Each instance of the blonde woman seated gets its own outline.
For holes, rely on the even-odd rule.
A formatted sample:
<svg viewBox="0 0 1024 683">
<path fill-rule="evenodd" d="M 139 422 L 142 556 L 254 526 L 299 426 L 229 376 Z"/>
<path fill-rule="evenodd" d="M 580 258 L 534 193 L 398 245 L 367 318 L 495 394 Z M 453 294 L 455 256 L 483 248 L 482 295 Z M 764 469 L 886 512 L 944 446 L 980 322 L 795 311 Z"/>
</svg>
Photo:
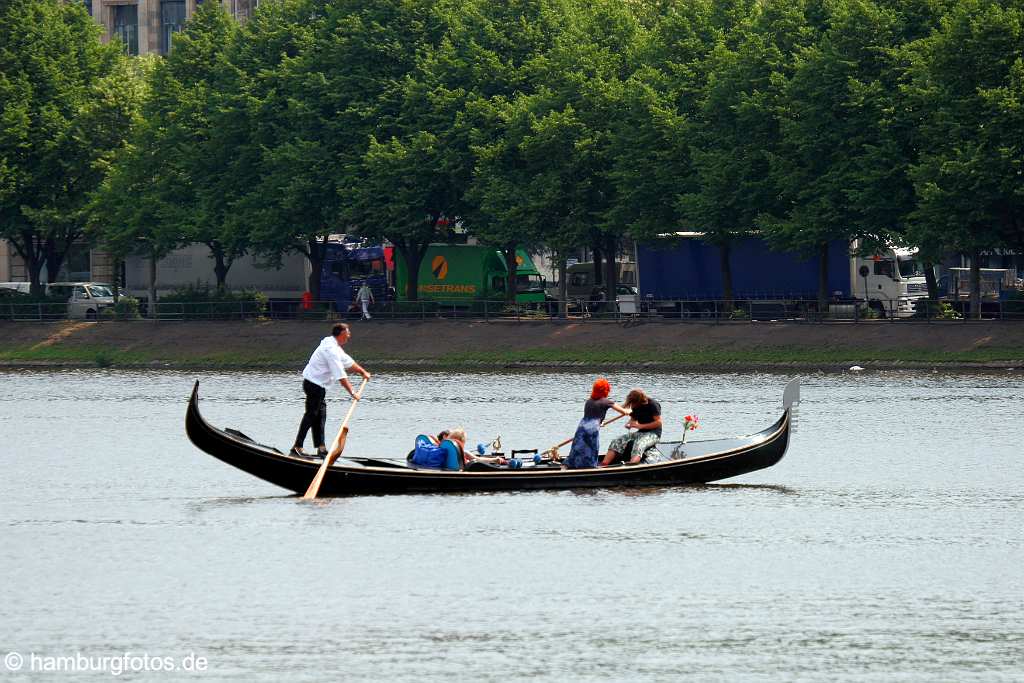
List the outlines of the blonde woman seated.
<svg viewBox="0 0 1024 683">
<path fill-rule="evenodd" d="M 497 465 L 501 465 L 506 463 L 505 458 L 498 456 L 483 456 L 471 453 L 465 448 L 467 437 L 465 429 L 461 427 L 456 427 L 449 431 L 448 437 L 442 444 L 443 447 L 445 443 L 453 444 L 458 450 L 460 462 L 464 463 L 463 468 L 467 465 L 476 462 Z"/>
</svg>

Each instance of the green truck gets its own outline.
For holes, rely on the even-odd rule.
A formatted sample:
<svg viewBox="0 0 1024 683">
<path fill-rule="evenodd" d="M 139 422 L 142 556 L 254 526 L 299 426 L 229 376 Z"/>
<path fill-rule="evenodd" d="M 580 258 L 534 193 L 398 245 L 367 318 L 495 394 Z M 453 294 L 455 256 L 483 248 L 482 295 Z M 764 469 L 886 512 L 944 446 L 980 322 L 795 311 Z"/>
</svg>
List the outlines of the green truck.
<svg viewBox="0 0 1024 683">
<path fill-rule="evenodd" d="M 419 268 L 418 295 L 419 300 L 442 302 L 447 305 L 460 305 L 471 306 L 476 302 L 504 302 L 508 272 L 504 257 L 498 249 L 488 246 L 435 244 L 428 248 Z M 517 249 L 517 284 L 516 303 L 541 305 L 545 300 L 545 281 L 524 249 Z M 400 300 L 406 298 L 407 269 L 403 259 L 396 257 L 395 270 L 397 296 Z"/>
</svg>

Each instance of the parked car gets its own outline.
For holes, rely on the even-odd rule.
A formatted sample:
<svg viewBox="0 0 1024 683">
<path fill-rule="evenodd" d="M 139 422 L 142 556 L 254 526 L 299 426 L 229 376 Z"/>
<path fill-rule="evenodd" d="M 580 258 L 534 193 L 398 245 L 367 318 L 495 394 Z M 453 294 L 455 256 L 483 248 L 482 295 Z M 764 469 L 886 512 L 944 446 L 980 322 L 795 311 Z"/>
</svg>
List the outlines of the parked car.
<svg viewBox="0 0 1024 683">
<path fill-rule="evenodd" d="M 113 288 L 108 284 L 88 282 L 58 282 L 47 285 L 47 295 L 54 298 L 66 299 L 68 307 L 68 318 L 94 320 L 98 318 L 101 311 L 106 308 L 114 306 Z"/>
<path fill-rule="evenodd" d="M 96 320 L 103 309 L 115 306 L 112 287 L 108 284 L 89 282 L 58 282 L 45 285 L 44 290 L 48 298 L 67 303 L 67 318 Z M 30 284 L 26 282 L 0 282 L 0 297 L 6 303 L 23 303 L 18 299 L 27 298 L 30 292 Z"/>
<path fill-rule="evenodd" d="M 0 282 L 0 296 L 13 296 L 13 293 L 28 295 L 30 292 L 30 283 L 26 282 Z"/>
</svg>

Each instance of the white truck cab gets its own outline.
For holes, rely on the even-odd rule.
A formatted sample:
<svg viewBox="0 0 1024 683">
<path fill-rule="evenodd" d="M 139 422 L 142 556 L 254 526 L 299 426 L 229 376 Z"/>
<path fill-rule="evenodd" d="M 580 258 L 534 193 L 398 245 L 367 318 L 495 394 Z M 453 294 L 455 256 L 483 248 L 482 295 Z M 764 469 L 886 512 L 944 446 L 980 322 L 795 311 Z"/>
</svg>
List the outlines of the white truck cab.
<svg viewBox="0 0 1024 683">
<path fill-rule="evenodd" d="M 851 258 L 851 289 L 853 296 L 867 302 L 868 306 L 889 316 L 901 318 L 914 316 L 916 300 L 928 297 L 926 280 L 917 257 L 917 249 L 889 248 L 868 256 L 857 255 Z"/>
</svg>

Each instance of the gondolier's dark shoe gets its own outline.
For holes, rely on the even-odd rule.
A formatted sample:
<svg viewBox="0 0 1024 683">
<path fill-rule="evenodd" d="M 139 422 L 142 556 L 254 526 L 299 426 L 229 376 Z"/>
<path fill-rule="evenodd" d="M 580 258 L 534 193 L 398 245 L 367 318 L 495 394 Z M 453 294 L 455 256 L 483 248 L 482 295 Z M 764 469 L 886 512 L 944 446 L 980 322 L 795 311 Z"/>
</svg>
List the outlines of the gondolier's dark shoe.
<svg viewBox="0 0 1024 683">
<path fill-rule="evenodd" d="M 296 457 L 311 457 L 311 454 L 305 452 L 299 447 L 294 447 L 289 451 L 289 455 Z"/>
</svg>

